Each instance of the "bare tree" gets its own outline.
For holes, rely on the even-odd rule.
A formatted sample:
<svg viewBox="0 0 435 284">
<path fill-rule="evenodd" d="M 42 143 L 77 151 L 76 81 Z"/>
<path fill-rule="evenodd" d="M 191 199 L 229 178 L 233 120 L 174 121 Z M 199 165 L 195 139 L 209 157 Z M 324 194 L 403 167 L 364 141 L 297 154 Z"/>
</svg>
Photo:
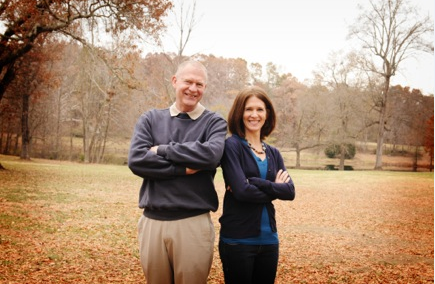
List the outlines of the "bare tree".
<svg viewBox="0 0 435 284">
<path fill-rule="evenodd" d="M 328 130 L 329 134 L 328 143 L 334 145 L 339 145 L 341 151 L 340 158 L 339 170 L 344 170 L 345 157 L 347 156 L 346 149 L 348 144 L 354 144 L 359 134 L 363 132 L 367 125 L 369 110 L 364 108 L 362 87 L 366 77 L 356 67 L 355 61 L 357 57 L 354 53 L 344 54 L 341 52 L 332 52 L 327 60 L 319 66 L 319 70 L 314 72 L 317 83 L 328 87 L 328 101 L 323 104 L 329 115 L 328 120 Z"/>
<path fill-rule="evenodd" d="M 196 0 L 191 3 L 186 5 L 186 0 L 179 0 L 173 2 L 173 8 L 169 16 L 169 20 L 168 24 L 170 32 L 166 36 L 173 39 L 173 46 L 177 50 L 174 52 L 167 52 L 162 44 L 159 45 L 161 52 L 155 55 L 149 54 L 147 56 L 160 57 L 161 54 L 166 61 L 155 62 L 159 65 L 157 69 L 161 70 L 160 74 L 153 79 L 157 79 L 160 85 L 157 92 L 164 90 L 168 100 L 172 102 L 175 100 L 170 78 L 176 71 L 176 69 L 181 61 L 185 60 L 186 56 L 184 53 L 195 27 L 199 21 L 196 14 Z"/>
<path fill-rule="evenodd" d="M 106 65 L 98 59 L 102 58 L 95 56 L 94 52 L 85 47 L 82 51 L 78 59 L 80 65 L 82 69 L 80 73 L 77 77 L 73 87 L 75 91 L 76 106 L 75 110 L 78 118 L 81 122 L 82 126 L 83 148 L 84 162 L 99 163 L 103 157 L 105 145 L 111 117 L 113 97 L 116 94 L 112 88 L 113 84 L 113 77 Z"/>
<path fill-rule="evenodd" d="M 361 12 L 354 25 L 351 26 L 349 36 L 357 39 L 362 43 L 362 48 L 368 51 L 364 60 L 361 62 L 366 70 L 376 73 L 384 78 L 383 88 L 381 98 L 377 144 L 375 169 L 382 170 L 382 149 L 384 141 L 384 137 L 388 99 L 391 78 L 395 75 L 402 62 L 411 57 L 420 51 L 433 51 L 433 41 L 432 37 L 434 29 L 433 22 L 429 16 L 420 17 L 417 9 L 404 0 L 370 0 L 368 8 L 359 7 Z"/>
<path fill-rule="evenodd" d="M 177 55 L 180 59 L 182 57 L 187 44 L 189 41 L 192 32 L 195 26 L 197 25 L 198 21 L 196 17 L 196 1 L 194 1 L 192 6 L 188 6 L 186 10 L 185 7 L 184 2 L 180 3 L 179 13 L 175 12 L 176 19 L 176 23 L 179 30 L 179 36 L 177 49 L 178 49 Z"/>
</svg>

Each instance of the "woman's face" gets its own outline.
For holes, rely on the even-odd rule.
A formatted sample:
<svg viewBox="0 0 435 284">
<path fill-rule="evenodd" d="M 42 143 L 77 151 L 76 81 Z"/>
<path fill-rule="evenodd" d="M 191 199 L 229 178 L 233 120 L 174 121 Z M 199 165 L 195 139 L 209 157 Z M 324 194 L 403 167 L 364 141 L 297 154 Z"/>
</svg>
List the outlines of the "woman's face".
<svg viewBox="0 0 435 284">
<path fill-rule="evenodd" d="M 252 95 L 246 102 L 244 110 L 243 119 L 244 124 L 245 128 L 245 133 L 251 132 L 252 133 L 260 132 L 266 120 L 267 116 L 267 112 L 266 107 L 264 102 L 258 98 Z"/>
</svg>

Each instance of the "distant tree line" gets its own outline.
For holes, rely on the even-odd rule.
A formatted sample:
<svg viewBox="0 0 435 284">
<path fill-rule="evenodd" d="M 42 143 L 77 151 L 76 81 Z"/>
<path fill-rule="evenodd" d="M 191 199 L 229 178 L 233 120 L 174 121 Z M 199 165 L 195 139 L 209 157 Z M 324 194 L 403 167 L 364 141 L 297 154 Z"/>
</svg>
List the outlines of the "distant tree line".
<svg viewBox="0 0 435 284">
<path fill-rule="evenodd" d="M 158 53 L 141 56 L 138 52 L 111 58 L 111 67 L 125 70 L 115 76 L 102 59 L 86 47 L 72 44 L 64 45 L 53 44 L 49 52 L 50 58 L 41 55 L 43 62 L 25 68 L 25 80 L 18 81 L 9 88 L 1 101 L 0 130 L 0 152 L 4 154 L 22 155 L 22 151 L 27 151 L 25 156 L 80 161 L 94 163 L 111 162 L 114 157 L 106 152 L 108 148 L 123 148 L 130 137 L 137 119 L 142 112 L 154 108 L 165 108 L 175 100 L 169 79 L 175 71 L 178 61 L 186 59 L 173 54 Z M 299 81 L 290 74 L 281 74 L 273 63 L 269 63 L 264 67 L 257 63 L 248 65 L 245 60 L 198 54 L 194 57 L 205 64 L 209 73 L 209 83 L 202 103 L 226 117 L 235 95 L 244 85 L 255 84 L 266 89 L 274 102 L 278 116 L 277 131 L 268 139 L 278 147 L 295 150 L 299 158 L 303 150 L 318 148 L 322 149 L 331 144 L 346 146 L 360 141 L 362 145 L 376 141 L 377 134 L 379 93 L 381 86 L 369 84 L 360 78 L 357 83 L 345 82 L 328 83 L 327 73 L 336 71 L 327 68 L 318 72 L 316 82 L 309 86 Z M 385 124 L 387 131 L 386 142 L 393 146 L 393 151 L 400 151 L 399 145 L 411 145 L 423 149 L 428 130 L 427 123 L 433 115 L 433 95 L 424 95 L 418 90 L 394 85 L 390 90 L 390 103 L 388 109 L 388 118 Z M 99 49 L 103 53 L 112 54 L 107 50 Z M 341 160 L 344 167 L 345 150 Z M 298 158 L 296 167 L 302 166 Z"/>
<path fill-rule="evenodd" d="M 69 5 L 57 5 L 55 1 L 38 4 L 29 0 L 23 0 L 19 9 L 8 1 L 0 5 L 0 18 L 5 27 L 0 36 L 0 139 L 0 153 L 18 155 L 23 159 L 34 157 L 79 161 L 90 163 L 119 162 L 127 157 L 115 157 L 112 149 L 125 149 L 138 117 L 146 110 L 167 107 L 175 100 L 170 79 L 181 61 L 190 57 L 203 62 L 209 73 L 209 82 L 202 104 L 226 117 L 233 100 L 238 91 L 246 85 L 258 85 L 266 89 L 274 102 L 278 116 L 278 127 L 268 142 L 284 149 L 293 149 L 296 153 L 296 168 L 301 167 L 301 152 L 311 149 L 322 151 L 329 145 L 338 145 L 340 163 L 339 168 L 343 169 L 348 145 L 361 144 L 360 151 L 364 151 L 367 143 L 377 143 L 375 169 L 382 169 L 382 154 L 384 142 L 391 146 L 391 152 L 400 151 L 403 145 L 412 146 L 415 152 L 415 165 L 422 149 L 427 150 L 433 162 L 433 123 L 434 101 L 433 94 L 424 94 L 410 86 L 390 86 L 390 78 L 395 75 L 401 62 L 419 50 L 434 49 L 426 35 L 433 35 L 433 25 L 429 18 L 402 21 L 416 12 L 403 0 L 385 0 L 371 1 L 368 10 L 363 10 L 349 34 L 361 43 L 361 50 L 347 53 L 340 51 L 333 52 L 314 72 L 314 81 L 302 83 L 290 73 L 283 74 L 274 63 L 249 63 L 242 58 L 224 58 L 209 54 L 184 55 L 183 52 L 196 21 L 194 7 L 179 15 L 180 30 L 178 51 L 142 54 L 137 46 L 145 40 L 158 37 L 164 26 L 162 18 L 172 8 L 171 1 L 67 1 Z M 106 43 L 100 40 L 104 35 L 111 39 Z M 373 29 L 365 28 L 369 22 Z"/>
</svg>

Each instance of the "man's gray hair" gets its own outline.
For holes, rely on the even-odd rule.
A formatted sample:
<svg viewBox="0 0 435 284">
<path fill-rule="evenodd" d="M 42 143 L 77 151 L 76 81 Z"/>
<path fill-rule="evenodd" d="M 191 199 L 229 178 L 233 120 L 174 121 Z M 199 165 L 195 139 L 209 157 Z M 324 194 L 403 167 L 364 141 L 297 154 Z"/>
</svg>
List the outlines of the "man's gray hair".
<svg viewBox="0 0 435 284">
<path fill-rule="evenodd" d="M 205 80 L 207 83 L 208 79 L 208 73 L 206 68 L 201 62 L 194 60 L 187 60 L 181 63 L 180 63 L 177 69 L 175 76 L 177 77 L 181 70 L 188 66 L 193 66 L 203 70 L 203 71 L 205 75 Z"/>
</svg>

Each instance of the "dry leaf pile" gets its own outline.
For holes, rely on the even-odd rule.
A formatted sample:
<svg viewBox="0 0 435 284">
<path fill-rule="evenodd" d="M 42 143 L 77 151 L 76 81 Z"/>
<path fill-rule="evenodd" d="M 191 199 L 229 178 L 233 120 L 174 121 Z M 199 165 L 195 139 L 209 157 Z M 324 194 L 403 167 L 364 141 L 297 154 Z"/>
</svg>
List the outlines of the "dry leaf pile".
<svg viewBox="0 0 435 284">
<path fill-rule="evenodd" d="M 291 171 L 298 193 L 293 202 L 275 201 L 280 241 L 280 259 L 276 283 L 434 283 L 434 194 L 433 173 L 297 171 Z M 140 182 L 126 167 L 118 166 L 87 165 L 53 162 L 18 162 L 10 160 L 1 162 L 8 169 L 0 172 L 0 283 L 145 283 L 138 260 L 136 233 L 136 224 L 141 213 L 137 206 L 137 199 Z M 216 246 L 214 262 L 208 283 L 224 283 L 218 251 Z M 222 201 L 224 188 L 221 176 L 217 174 L 216 185 Z M 212 215 L 218 237 L 220 209 Z"/>
</svg>

